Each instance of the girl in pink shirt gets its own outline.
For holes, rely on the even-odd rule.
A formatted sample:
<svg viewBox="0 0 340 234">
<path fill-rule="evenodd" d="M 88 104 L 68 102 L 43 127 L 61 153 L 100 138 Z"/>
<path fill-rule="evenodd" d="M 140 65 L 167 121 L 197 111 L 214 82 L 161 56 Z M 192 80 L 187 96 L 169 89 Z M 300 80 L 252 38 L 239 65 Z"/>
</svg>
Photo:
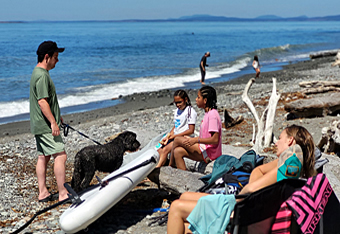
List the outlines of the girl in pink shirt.
<svg viewBox="0 0 340 234">
<path fill-rule="evenodd" d="M 184 160 L 185 157 L 191 159 L 195 161 L 203 161 L 207 163 L 208 161 L 217 159 L 222 154 L 221 137 L 221 133 L 222 125 L 220 117 L 216 107 L 217 97 L 216 92 L 214 88 L 210 86 L 203 86 L 198 92 L 196 100 L 197 107 L 204 109 L 205 113 L 204 117 L 200 126 L 200 133 L 199 137 L 190 138 L 186 136 L 176 137 L 174 141 L 170 159 L 170 166 L 175 167 L 179 169 L 186 170 L 186 166 Z"/>
</svg>

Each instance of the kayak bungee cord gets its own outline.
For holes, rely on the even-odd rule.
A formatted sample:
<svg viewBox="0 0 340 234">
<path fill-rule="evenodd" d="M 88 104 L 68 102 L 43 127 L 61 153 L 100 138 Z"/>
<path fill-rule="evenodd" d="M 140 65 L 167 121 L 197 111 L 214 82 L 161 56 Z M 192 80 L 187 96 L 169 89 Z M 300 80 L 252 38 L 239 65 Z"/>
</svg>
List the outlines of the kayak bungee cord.
<svg viewBox="0 0 340 234">
<path fill-rule="evenodd" d="M 67 137 L 69 130 L 69 129 L 73 129 L 71 130 L 75 131 L 84 137 L 90 140 L 99 145 L 103 145 L 97 141 L 92 139 L 88 136 L 81 132 L 75 129 L 69 125 L 64 123 L 62 123 L 61 126 L 64 130 L 63 133 L 64 131 L 64 136 Z"/>
<path fill-rule="evenodd" d="M 85 201 L 86 200 L 81 200 L 79 196 L 81 194 L 85 194 L 84 193 L 92 190 L 98 187 L 101 189 L 108 185 L 110 181 L 112 181 L 123 175 L 133 171 L 149 164 L 150 163 L 155 163 L 157 162 L 155 158 L 151 156 L 151 158 L 131 168 L 103 181 L 99 179 L 99 183 L 88 188 L 80 192 L 79 191 L 79 195 L 70 187 L 70 185 L 66 183 L 64 185 L 66 189 L 67 189 L 69 193 L 68 194 L 69 198 L 66 199 L 58 202 L 35 213 L 33 217 L 29 220 L 22 226 L 20 228 L 13 232 L 11 232 L 11 234 L 15 234 L 19 233 L 23 230 L 39 215 L 44 213 L 65 203 L 69 201 L 71 199 L 72 203 L 71 207 L 80 205 L 81 203 Z"/>
</svg>

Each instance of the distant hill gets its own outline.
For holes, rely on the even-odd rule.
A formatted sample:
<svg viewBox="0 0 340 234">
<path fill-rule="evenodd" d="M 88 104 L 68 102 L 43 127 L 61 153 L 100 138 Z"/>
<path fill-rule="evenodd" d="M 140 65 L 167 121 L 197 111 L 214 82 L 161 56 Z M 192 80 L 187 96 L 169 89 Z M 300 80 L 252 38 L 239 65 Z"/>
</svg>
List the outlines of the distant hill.
<svg viewBox="0 0 340 234">
<path fill-rule="evenodd" d="M 257 17 L 254 19 L 257 19 L 262 20 L 260 19 L 265 20 L 276 20 L 281 19 L 283 18 L 275 15 L 264 15 L 262 16 Z"/>
<path fill-rule="evenodd" d="M 201 15 L 195 15 L 191 16 L 185 16 L 175 19 L 167 19 L 163 21 L 340 21 L 340 15 L 331 16 L 317 17 L 310 17 L 310 18 L 304 15 L 303 16 L 293 17 L 288 17 L 286 18 L 274 15 L 265 15 L 254 18 L 245 18 L 229 17 L 221 16 Z"/>
<path fill-rule="evenodd" d="M 116 20 L 104 20 L 107 22 L 234 22 L 250 22 L 255 21 L 259 22 L 274 21 L 340 21 L 340 15 L 327 16 L 321 17 L 308 17 L 304 15 L 303 16 L 291 17 L 286 18 L 274 15 L 265 15 L 259 16 L 255 18 L 240 18 L 234 17 L 216 16 L 201 14 L 202 15 L 183 16 L 179 18 L 160 19 L 144 20 L 138 19 Z M 28 21 L 0 21 L 0 23 L 24 23 Z M 33 21 L 36 22 L 53 22 L 51 21 Z M 52 21 L 55 22 L 60 22 L 58 21 Z M 68 20 L 64 22 L 69 22 Z M 101 21 L 103 20 L 98 20 Z M 69 21 L 72 22 L 74 21 Z"/>
<path fill-rule="evenodd" d="M 234 17 L 217 16 L 205 15 L 195 15 L 191 16 L 185 16 L 175 19 L 168 19 L 164 21 L 234 21 L 239 20 L 243 21 L 243 19 Z"/>
</svg>

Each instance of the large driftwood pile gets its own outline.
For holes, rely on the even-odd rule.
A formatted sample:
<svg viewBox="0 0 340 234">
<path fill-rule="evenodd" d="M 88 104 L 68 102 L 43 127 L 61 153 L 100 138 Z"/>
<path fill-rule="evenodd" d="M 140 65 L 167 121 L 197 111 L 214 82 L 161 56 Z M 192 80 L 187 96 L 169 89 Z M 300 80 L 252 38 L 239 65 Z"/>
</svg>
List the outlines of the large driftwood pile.
<svg viewBox="0 0 340 234">
<path fill-rule="evenodd" d="M 322 136 L 320 141 L 318 144 L 318 148 L 324 152 L 326 153 L 331 152 L 333 152 L 339 154 L 340 152 L 340 121 L 333 121 L 330 127 L 324 127 L 322 130 Z"/>
<path fill-rule="evenodd" d="M 340 112 L 340 93 L 333 93 L 327 96 L 308 99 L 303 99 L 297 100 L 293 102 L 285 104 L 284 109 L 291 114 L 292 114 L 297 118 L 319 117 L 323 117 L 327 115 L 334 115 Z"/>
</svg>

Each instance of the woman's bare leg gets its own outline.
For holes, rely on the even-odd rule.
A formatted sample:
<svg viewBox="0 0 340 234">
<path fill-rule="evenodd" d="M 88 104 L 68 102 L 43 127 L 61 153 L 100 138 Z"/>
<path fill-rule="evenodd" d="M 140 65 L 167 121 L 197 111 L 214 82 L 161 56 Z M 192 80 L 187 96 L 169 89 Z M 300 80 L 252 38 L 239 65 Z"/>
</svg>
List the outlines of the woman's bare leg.
<svg viewBox="0 0 340 234">
<path fill-rule="evenodd" d="M 171 205 L 169 212 L 167 228 L 167 233 L 170 234 L 177 234 L 184 233 L 185 229 L 186 218 L 187 218 L 196 205 L 198 201 L 183 200 L 179 200 L 179 199 L 174 201 Z"/>
<path fill-rule="evenodd" d="M 211 194 L 206 193 L 194 192 L 184 192 L 180 197 L 179 199 L 181 200 L 185 200 L 198 201 L 201 197 L 206 196 Z"/>
</svg>

